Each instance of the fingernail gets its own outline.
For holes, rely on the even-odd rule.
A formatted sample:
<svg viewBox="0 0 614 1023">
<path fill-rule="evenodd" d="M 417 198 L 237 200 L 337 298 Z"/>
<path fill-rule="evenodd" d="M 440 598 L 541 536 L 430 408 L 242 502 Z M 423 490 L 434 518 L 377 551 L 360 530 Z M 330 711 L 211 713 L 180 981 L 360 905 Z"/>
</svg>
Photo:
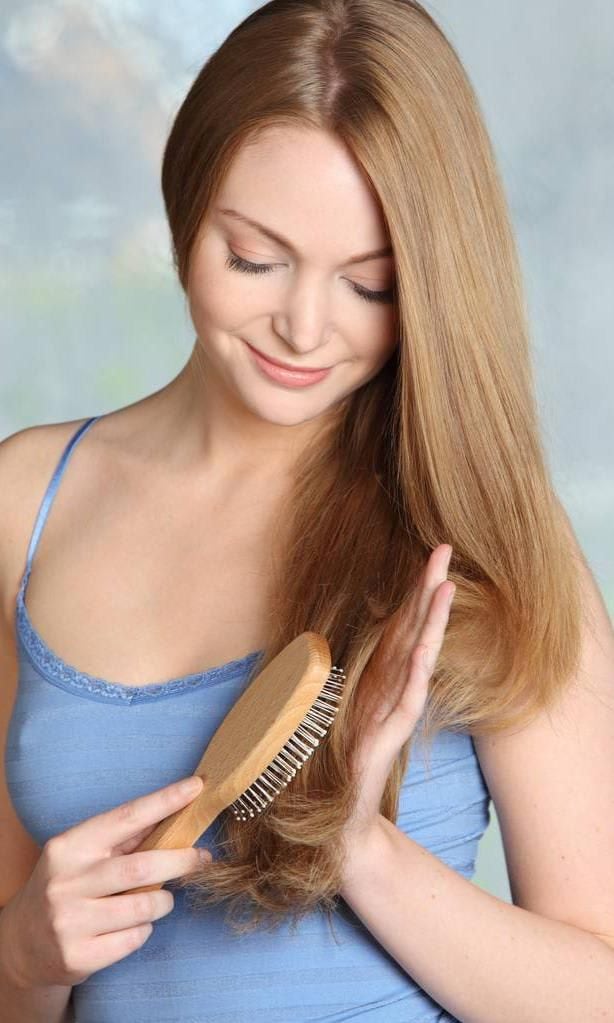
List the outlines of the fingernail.
<svg viewBox="0 0 614 1023">
<path fill-rule="evenodd" d="M 198 853 L 201 863 L 207 863 L 211 862 L 212 858 L 211 853 L 207 849 L 203 848 L 199 848 Z"/>
<path fill-rule="evenodd" d="M 451 605 L 455 594 L 456 589 L 455 585 L 451 591 L 450 591 L 448 599 L 448 609 Z"/>
</svg>

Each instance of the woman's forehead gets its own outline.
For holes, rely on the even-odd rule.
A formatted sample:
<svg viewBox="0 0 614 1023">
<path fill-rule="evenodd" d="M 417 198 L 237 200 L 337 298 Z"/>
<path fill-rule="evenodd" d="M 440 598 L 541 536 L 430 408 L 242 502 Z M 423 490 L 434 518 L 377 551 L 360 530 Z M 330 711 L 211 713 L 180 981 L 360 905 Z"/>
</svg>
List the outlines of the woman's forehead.
<svg viewBox="0 0 614 1023">
<path fill-rule="evenodd" d="M 381 207 L 360 167 L 343 142 L 330 134 L 313 130 L 277 128 L 273 135 L 262 137 L 241 148 L 235 156 L 218 193 L 212 214 L 263 236 L 291 251 L 306 255 L 313 245 L 320 253 L 323 247 L 341 263 L 356 263 L 378 251 L 378 258 L 391 257 L 392 251 Z"/>
</svg>

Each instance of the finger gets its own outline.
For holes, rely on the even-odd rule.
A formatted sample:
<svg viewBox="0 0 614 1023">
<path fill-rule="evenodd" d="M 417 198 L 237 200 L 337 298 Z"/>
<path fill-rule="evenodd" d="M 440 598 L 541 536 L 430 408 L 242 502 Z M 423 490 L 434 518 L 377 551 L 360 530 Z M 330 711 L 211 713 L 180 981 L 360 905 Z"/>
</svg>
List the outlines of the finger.
<svg viewBox="0 0 614 1023">
<path fill-rule="evenodd" d="M 425 674 L 431 675 L 442 646 L 449 617 L 451 602 L 456 588 L 454 584 L 446 584 L 438 588 L 431 602 L 427 616 L 420 633 L 417 645 L 419 652 L 418 662 Z"/>
<path fill-rule="evenodd" d="M 99 935 L 127 929 L 156 920 L 172 911 L 174 904 L 174 894 L 164 888 L 155 891 L 126 895 L 113 895 L 108 898 L 101 898 L 83 901 L 80 906 L 84 918 L 81 922 L 75 918 L 74 923 L 75 931 L 79 930 L 90 935 Z"/>
<path fill-rule="evenodd" d="M 451 544 L 442 544 L 433 550 L 421 575 L 414 599 L 402 607 L 402 613 L 392 624 L 391 634 L 386 647 L 389 657 L 396 659 L 401 657 L 406 661 L 406 651 L 413 648 L 417 643 L 434 594 L 443 581 L 447 580 L 447 572 L 452 552 Z"/>
<path fill-rule="evenodd" d="M 450 607 L 456 586 L 448 587 L 443 585 L 435 596 L 431 611 L 421 634 L 420 641 L 416 646 L 416 655 L 414 661 L 416 671 L 420 671 L 427 684 L 433 672 L 443 645 L 446 626 L 449 619 Z"/>
<path fill-rule="evenodd" d="M 415 723 L 422 713 L 428 693 L 428 684 L 431 677 L 444 640 L 446 626 L 449 619 L 450 599 L 456 590 L 454 584 L 446 585 L 438 589 L 433 599 L 418 642 L 413 648 L 410 655 L 409 675 L 391 712 L 391 716 L 399 712 L 405 722 L 410 721 Z"/>
<path fill-rule="evenodd" d="M 446 580 L 449 564 L 452 554 L 452 547 L 447 543 L 436 548 L 432 553 L 427 564 L 423 587 L 420 593 L 416 617 L 417 621 L 418 631 L 421 631 L 424 622 L 429 612 L 433 597 L 441 583 Z"/>
<path fill-rule="evenodd" d="M 422 642 L 432 647 L 436 641 L 437 619 L 433 619 L 430 610 L 438 588 L 447 578 L 447 570 L 452 552 L 451 545 L 440 545 L 431 555 L 423 574 L 422 588 L 419 593 L 417 607 L 407 608 L 405 618 L 395 622 L 391 637 L 381 649 L 379 656 L 374 662 L 374 670 L 380 672 L 388 671 L 393 679 L 398 679 L 389 683 L 387 695 L 381 697 L 375 713 L 375 720 L 381 722 L 387 719 L 397 708 L 406 691 L 407 681 L 406 671 L 411 669 L 411 663 L 417 644 Z M 445 619 L 440 626 L 445 630 Z M 407 618 L 411 619 L 407 625 Z"/>
<path fill-rule="evenodd" d="M 190 777 L 119 805 L 108 811 L 90 818 L 76 825 L 59 838 L 59 842 L 71 842 L 70 863 L 78 867 L 96 861 L 152 824 L 156 824 L 193 800 L 202 789 L 202 778 Z M 75 856 L 79 859 L 80 863 L 75 863 Z"/>
<path fill-rule="evenodd" d="M 189 847 L 178 849 L 152 850 L 136 852 L 126 856 L 112 857 L 96 864 L 78 878 L 73 880 L 71 887 L 73 893 L 86 897 L 95 898 L 122 893 L 151 884 L 163 884 L 167 881 L 193 872 L 203 865 L 197 847 Z"/>
<path fill-rule="evenodd" d="M 87 963 L 87 974 L 95 973 L 107 966 L 115 963 L 131 954 L 146 943 L 153 931 L 153 923 L 148 923 L 132 928 L 99 935 L 81 943 L 80 950 L 84 963 Z"/>
</svg>

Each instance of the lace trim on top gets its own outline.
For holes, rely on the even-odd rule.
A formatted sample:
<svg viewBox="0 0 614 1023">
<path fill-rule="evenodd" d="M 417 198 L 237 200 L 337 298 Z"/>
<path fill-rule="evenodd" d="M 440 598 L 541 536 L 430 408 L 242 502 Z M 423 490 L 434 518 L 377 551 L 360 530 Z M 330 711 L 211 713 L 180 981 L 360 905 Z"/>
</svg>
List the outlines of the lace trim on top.
<svg viewBox="0 0 614 1023">
<path fill-rule="evenodd" d="M 199 672 L 148 685 L 127 685 L 111 682 L 79 670 L 65 662 L 51 650 L 31 622 L 24 600 L 27 578 L 25 574 L 18 592 L 16 607 L 16 622 L 19 636 L 32 662 L 51 683 L 70 691 L 77 691 L 80 695 L 125 702 L 129 704 L 184 693 L 205 685 L 212 685 L 225 680 L 232 675 L 246 672 L 262 654 L 263 650 L 252 651 L 244 656 Z"/>
</svg>

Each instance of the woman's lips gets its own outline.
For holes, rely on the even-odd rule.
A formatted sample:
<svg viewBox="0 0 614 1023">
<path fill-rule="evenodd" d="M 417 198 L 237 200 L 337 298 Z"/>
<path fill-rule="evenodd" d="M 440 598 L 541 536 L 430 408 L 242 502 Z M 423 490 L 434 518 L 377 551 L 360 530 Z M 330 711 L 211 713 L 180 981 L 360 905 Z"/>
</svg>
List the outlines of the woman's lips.
<svg viewBox="0 0 614 1023">
<path fill-rule="evenodd" d="M 331 371 L 332 367 L 320 370 L 303 371 L 297 370 L 289 370 L 275 364 L 255 350 L 249 343 L 245 342 L 257 367 L 267 378 L 290 387 L 303 387 L 323 380 Z"/>
</svg>

